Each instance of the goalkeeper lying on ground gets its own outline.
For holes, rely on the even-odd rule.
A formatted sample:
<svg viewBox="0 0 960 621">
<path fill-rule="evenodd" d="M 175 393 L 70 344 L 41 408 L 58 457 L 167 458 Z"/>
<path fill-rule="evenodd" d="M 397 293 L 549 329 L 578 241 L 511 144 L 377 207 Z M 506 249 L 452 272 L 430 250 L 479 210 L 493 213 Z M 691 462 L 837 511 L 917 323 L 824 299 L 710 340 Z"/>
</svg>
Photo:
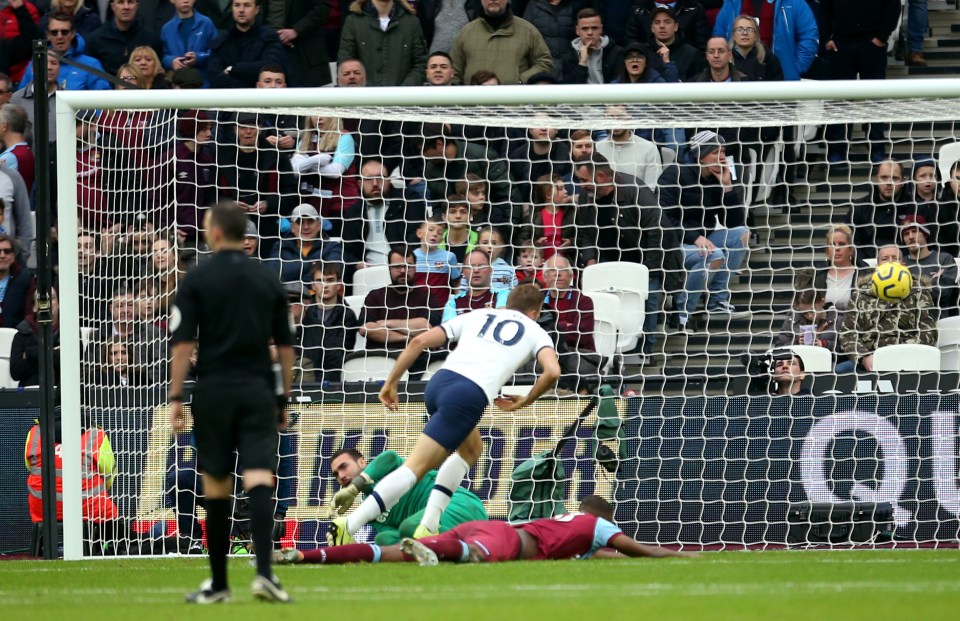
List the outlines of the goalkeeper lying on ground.
<svg viewBox="0 0 960 621">
<path fill-rule="evenodd" d="M 547 519 L 541 519 L 514 526 L 502 521 L 479 521 L 462 524 L 442 534 L 417 540 L 405 538 L 400 545 L 384 547 L 373 544 L 354 544 L 316 549 L 303 552 L 293 549 L 274 551 L 274 562 L 280 564 L 301 563 L 339 564 L 357 562 L 417 562 L 422 565 L 435 565 L 440 561 L 463 562 L 498 562 L 518 560 L 539 560 L 605 558 L 622 555 L 632 557 L 695 557 L 695 554 L 676 552 L 662 547 L 642 544 L 623 534 L 613 522 L 613 507 L 599 496 L 588 496 L 580 504 L 580 513 L 567 514 Z"/>
<path fill-rule="evenodd" d="M 348 510 L 359 493 L 372 491 L 377 482 L 403 464 L 405 460 L 393 451 L 384 451 L 368 464 L 362 453 L 354 449 L 345 449 L 334 454 L 331 460 L 331 469 L 342 489 L 333 496 L 329 507 L 333 513 L 342 514 Z M 411 537 L 419 525 L 430 494 L 434 487 L 437 471 L 429 472 L 387 513 L 369 524 L 377 532 L 375 543 L 380 546 L 398 545 L 403 537 Z M 467 489 L 460 487 L 453 493 L 449 505 L 442 515 L 439 524 L 439 532 L 443 533 L 464 522 L 489 519 L 481 500 Z"/>
</svg>

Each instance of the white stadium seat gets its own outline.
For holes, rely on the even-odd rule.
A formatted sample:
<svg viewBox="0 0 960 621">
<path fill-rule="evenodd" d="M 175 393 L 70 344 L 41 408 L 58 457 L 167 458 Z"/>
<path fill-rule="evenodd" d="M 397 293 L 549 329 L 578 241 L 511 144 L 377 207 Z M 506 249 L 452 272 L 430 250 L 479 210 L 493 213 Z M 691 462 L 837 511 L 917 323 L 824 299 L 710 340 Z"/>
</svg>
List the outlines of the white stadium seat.
<svg viewBox="0 0 960 621">
<path fill-rule="evenodd" d="M 611 293 L 619 297 L 621 302 L 621 320 L 618 325 L 620 334 L 618 341 L 618 350 L 629 351 L 636 346 L 642 331 L 645 314 L 645 304 L 649 294 L 649 271 L 645 265 L 629 262 L 606 262 L 588 266 L 582 271 L 582 291 Z"/>
<path fill-rule="evenodd" d="M 612 293 L 596 291 L 584 293 L 592 300 L 594 307 L 594 341 L 597 353 L 607 360 L 616 354 L 619 329 L 621 318 L 621 302 L 620 297 Z"/>
<path fill-rule="evenodd" d="M 940 176 L 940 182 L 946 185 L 950 177 L 950 170 L 954 163 L 960 160 L 960 142 L 952 142 L 944 145 L 940 147 L 937 158 L 937 163 Z"/>
<path fill-rule="evenodd" d="M 389 270 L 389 266 L 383 265 L 381 266 L 373 266 L 358 270 L 354 273 L 353 284 L 353 295 L 358 296 L 365 296 L 369 291 L 391 285 Z"/>
<path fill-rule="evenodd" d="M 828 373 L 833 371 L 833 355 L 829 349 L 817 346 L 799 345 L 794 345 L 789 347 L 792 352 L 803 360 L 804 370 L 809 373 Z"/>
<path fill-rule="evenodd" d="M 955 372 L 960 371 L 960 317 L 952 317 L 939 320 L 937 325 L 938 333 L 938 338 L 937 347 L 940 352 L 940 370 L 945 371 L 951 371 Z"/>
<path fill-rule="evenodd" d="M 18 388 L 18 382 L 12 379 L 10 375 L 10 364 L 8 359 L 0 359 L 0 389 Z"/>
<path fill-rule="evenodd" d="M 18 331 L 14 328 L 0 328 L 0 359 L 9 360 L 13 340 Z"/>
<path fill-rule="evenodd" d="M 878 372 L 923 371 L 935 371 L 940 370 L 940 352 L 936 347 L 917 344 L 898 344 L 878 348 L 873 355 L 873 371 Z"/>
<path fill-rule="evenodd" d="M 365 297 L 364 295 L 352 295 L 350 296 L 344 296 L 344 302 L 354 313 L 359 320 L 361 316 L 361 312 L 363 308 L 363 304 Z M 353 351 L 361 351 L 365 350 L 365 345 L 366 341 L 365 337 L 358 334 Z"/>
<path fill-rule="evenodd" d="M 347 355 L 344 361 L 342 371 L 342 382 L 385 381 L 397 361 L 382 352 L 357 352 Z M 409 374 L 405 372 L 399 381 L 406 381 Z"/>
</svg>

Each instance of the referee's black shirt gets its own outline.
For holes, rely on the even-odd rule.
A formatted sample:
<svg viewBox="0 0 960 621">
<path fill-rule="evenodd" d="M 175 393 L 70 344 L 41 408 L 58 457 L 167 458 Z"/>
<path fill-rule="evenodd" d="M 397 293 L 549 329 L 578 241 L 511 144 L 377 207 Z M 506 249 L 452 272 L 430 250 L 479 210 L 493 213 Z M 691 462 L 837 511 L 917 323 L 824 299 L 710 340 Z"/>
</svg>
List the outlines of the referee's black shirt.
<svg viewBox="0 0 960 621">
<path fill-rule="evenodd" d="M 211 258 L 190 270 L 179 285 L 175 305 L 169 318 L 173 344 L 186 341 L 199 341 L 197 375 L 201 380 L 211 376 L 265 377 L 272 383 L 272 376 L 269 343 L 271 336 L 275 345 L 294 345 L 294 339 L 286 294 L 276 274 L 240 251 L 227 250 L 215 253 Z"/>
</svg>

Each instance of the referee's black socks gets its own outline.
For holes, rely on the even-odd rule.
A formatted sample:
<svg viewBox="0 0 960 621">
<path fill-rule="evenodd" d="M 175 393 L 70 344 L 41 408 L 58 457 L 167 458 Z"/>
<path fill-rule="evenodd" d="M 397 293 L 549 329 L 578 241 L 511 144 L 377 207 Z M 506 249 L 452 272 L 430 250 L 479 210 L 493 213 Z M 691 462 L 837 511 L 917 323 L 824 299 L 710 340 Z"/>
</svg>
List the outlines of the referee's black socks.
<svg viewBox="0 0 960 621">
<path fill-rule="evenodd" d="M 230 528 L 230 520 L 232 500 L 228 498 L 222 499 L 212 499 L 208 498 L 205 503 L 205 507 L 207 514 L 206 526 L 207 532 L 207 544 L 211 569 L 212 587 L 214 591 L 220 591 L 227 588 L 227 556 L 229 548 Z"/>
<path fill-rule="evenodd" d="M 273 549 L 273 538 L 275 503 L 273 496 L 274 491 L 272 487 L 261 485 L 253 488 L 247 492 L 249 498 L 252 536 L 257 565 L 257 574 L 272 580 L 271 564 Z"/>
</svg>

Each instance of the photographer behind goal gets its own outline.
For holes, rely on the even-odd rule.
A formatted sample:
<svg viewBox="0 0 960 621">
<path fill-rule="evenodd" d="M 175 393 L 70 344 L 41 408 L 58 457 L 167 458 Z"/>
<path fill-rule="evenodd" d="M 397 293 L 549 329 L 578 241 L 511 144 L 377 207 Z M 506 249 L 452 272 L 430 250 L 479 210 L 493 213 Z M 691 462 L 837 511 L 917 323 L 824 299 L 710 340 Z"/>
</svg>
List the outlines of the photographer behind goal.
<svg viewBox="0 0 960 621">
<path fill-rule="evenodd" d="M 803 384 L 807 376 L 802 358 L 794 353 L 789 349 L 781 348 L 759 354 L 743 353 L 740 358 L 742 364 L 746 367 L 749 377 L 747 395 L 769 395 L 774 396 L 785 395 L 796 396 L 813 395 L 811 389 Z"/>
</svg>

